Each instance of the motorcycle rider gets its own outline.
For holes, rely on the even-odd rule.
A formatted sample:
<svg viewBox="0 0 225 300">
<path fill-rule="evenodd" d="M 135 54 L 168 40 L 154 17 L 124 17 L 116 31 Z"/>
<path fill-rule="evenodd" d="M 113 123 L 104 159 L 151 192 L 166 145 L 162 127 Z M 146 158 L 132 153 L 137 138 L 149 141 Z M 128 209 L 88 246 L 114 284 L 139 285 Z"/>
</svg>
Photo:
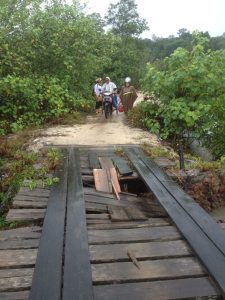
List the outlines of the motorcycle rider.
<svg viewBox="0 0 225 300">
<path fill-rule="evenodd" d="M 127 114 L 129 110 L 131 110 L 133 107 L 133 105 L 138 96 L 134 87 L 132 86 L 131 85 L 131 79 L 130 77 L 126 77 L 124 81 L 124 85 L 121 90 L 120 94 L 120 98 L 123 105 L 124 113 Z"/>
<path fill-rule="evenodd" d="M 104 97 L 104 93 L 106 92 L 110 92 L 108 93 L 112 94 L 112 107 L 118 108 L 117 107 L 117 86 L 111 81 L 110 77 L 106 76 L 108 77 L 105 77 L 105 82 L 102 87 L 103 99 Z"/>
</svg>

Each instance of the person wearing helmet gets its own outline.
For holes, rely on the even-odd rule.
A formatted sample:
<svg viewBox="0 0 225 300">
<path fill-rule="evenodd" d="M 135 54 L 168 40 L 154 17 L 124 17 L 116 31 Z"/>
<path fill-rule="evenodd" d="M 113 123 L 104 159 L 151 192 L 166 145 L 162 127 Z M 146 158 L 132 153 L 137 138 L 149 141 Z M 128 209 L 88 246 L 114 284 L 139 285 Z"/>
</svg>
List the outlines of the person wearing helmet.
<svg viewBox="0 0 225 300">
<path fill-rule="evenodd" d="M 138 96 L 137 95 L 135 88 L 132 86 L 131 85 L 131 79 L 130 77 L 126 77 L 124 81 L 124 85 L 121 90 L 120 94 L 120 98 L 123 105 L 124 113 L 127 114 L 129 110 L 131 110 L 133 107 L 133 105 Z"/>
</svg>

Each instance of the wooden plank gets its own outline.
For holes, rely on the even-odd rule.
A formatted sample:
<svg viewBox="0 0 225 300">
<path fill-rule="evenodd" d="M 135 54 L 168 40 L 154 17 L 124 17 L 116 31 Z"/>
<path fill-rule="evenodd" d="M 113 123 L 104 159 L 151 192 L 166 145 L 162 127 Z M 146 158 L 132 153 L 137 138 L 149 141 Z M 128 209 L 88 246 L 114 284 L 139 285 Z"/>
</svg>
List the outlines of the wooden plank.
<svg viewBox="0 0 225 300">
<path fill-rule="evenodd" d="M 109 215 L 105 213 L 99 213 L 93 214 L 95 213 L 90 213 L 86 215 L 87 220 L 95 220 L 93 219 L 102 220 L 109 220 Z"/>
<path fill-rule="evenodd" d="M 92 276 L 94 284 L 111 283 L 118 283 L 134 281 L 169 279 L 191 277 L 195 277 L 204 275 L 205 273 L 200 265 L 195 259 L 187 257 L 187 258 L 166 259 L 162 260 L 144 261 L 139 261 L 140 266 L 140 270 L 134 266 L 132 262 L 119 262 L 99 264 L 92 264 Z"/>
<path fill-rule="evenodd" d="M 19 221 L 30 222 L 35 222 L 43 220 L 45 215 L 46 209 L 30 209 L 26 208 L 28 209 L 10 209 L 7 215 L 6 220 L 9 222 Z"/>
<path fill-rule="evenodd" d="M 16 201 L 35 201 L 35 202 L 37 201 L 42 202 L 40 201 L 47 202 L 49 198 L 50 197 L 44 197 L 40 196 L 38 197 L 26 195 L 21 195 L 17 194 L 14 198 L 13 200 Z"/>
<path fill-rule="evenodd" d="M 114 191 L 115 195 L 116 193 L 120 193 L 121 191 L 120 185 L 118 179 L 117 172 L 116 174 L 116 170 L 113 166 L 113 168 L 110 168 L 110 179 L 114 187 Z"/>
<path fill-rule="evenodd" d="M 212 242 L 219 248 L 221 252 L 225 255 L 225 234 L 224 232 L 210 215 L 203 209 L 187 194 L 178 186 L 178 184 L 170 179 L 167 174 L 160 169 L 155 162 L 142 155 L 143 152 L 137 149 L 135 153 L 142 156 L 141 157 L 142 160 L 161 182 L 164 187 L 171 193 L 176 200 L 182 207 L 198 225 L 205 233 Z"/>
<path fill-rule="evenodd" d="M 36 261 L 37 253 L 37 249 L 15 250 L 10 250 L 6 249 L 8 250 L 1 250 L 0 253 L 0 268 L 5 268 L 12 267 L 16 268 L 19 267 L 27 267 L 34 266 L 34 265 Z"/>
<path fill-rule="evenodd" d="M 19 269 L 0 269 L 0 278 L 4 278 L 19 277 L 28 276 L 33 275 L 34 269 L 32 268 L 21 268 Z"/>
<path fill-rule="evenodd" d="M 158 200 L 165 209 L 176 225 L 187 240 L 189 244 L 198 256 L 210 273 L 215 280 L 219 287 L 222 293 L 223 297 L 225 297 L 225 268 L 221 268 L 221 265 L 225 265 L 225 257 L 223 254 L 208 237 L 205 233 L 187 212 L 183 208 L 167 189 L 163 186 L 159 179 L 155 176 L 141 159 L 142 156 L 137 155 L 132 149 L 126 148 L 126 152 L 129 158 L 147 185 L 152 191 L 154 193 Z"/>
<path fill-rule="evenodd" d="M 85 202 L 86 213 L 87 212 L 100 212 L 107 213 L 108 211 L 107 206 L 102 204 L 95 203 Z"/>
<path fill-rule="evenodd" d="M 137 228 L 141 228 L 159 226 L 166 226 L 170 225 L 169 221 L 162 218 L 153 218 L 146 221 L 138 221 L 114 222 L 109 222 L 109 224 L 99 224 L 87 223 L 88 225 L 88 229 L 97 229 L 101 230 L 108 229 L 114 230 L 112 229 L 122 229 Z"/>
<path fill-rule="evenodd" d="M 158 242 L 138 243 L 117 244 L 109 245 L 91 245 L 89 246 L 91 261 L 97 263 L 103 262 L 124 261 L 129 261 L 127 253 L 128 250 L 133 252 L 136 258 L 141 260 L 146 259 L 174 258 L 178 257 L 187 256 L 191 256 L 191 251 L 185 242 L 181 240 L 175 241 Z"/>
<path fill-rule="evenodd" d="M 110 222 L 109 218 L 107 219 L 87 219 L 86 222 L 88 226 L 91 225 L 96 225 L 96 224 L 100 225 L 107 224 L 111 224 L 111 220 Z"/>
<path fill-rule="evenodd" d="M 23 195 L 37 197 L 49 197 L 50 193 L 50 191 L 51 190 L 47 189 L 36 188 L 32 190 L 27 187 L 21 187 L 19 191 L 18 190 L 18 195 Z"/>
<path fill-rule="evenodd" d="M 13 277 L 13 276 L 9 278 L 0 278 L 0 292 L 18 291 L 22 290 L 26 290 L 30 288 L 32 280 L 32 275 L 27 275 L 29 276 Z M 0 295 L 1 297 L 1 293 Z"/>
<path fill-rule="evenodd" d="M 129 221 L 129 218 L 123 207 L 114 206 L 112 205 L 108 205 L 108 209 L 110 217 L 110 220 L 111 218 L 112 222 L 123 221 Z"/>
<path fill-rule="evenodd" d="M 132 175 L 133 172 L 129 166 L 126 160 L 118 156 L 114 157 L 112 159 L 118 171 L 121 176 L 127 176 Z"/>
<path fill-rule="evenodd" d="M 43 201 L 20 201 L 22 200 L 18 201 L 18 200 L 13 202 L 13 208 L 47 208 L 47 202 Z"/>
<path fill-rule="evenodd" d="M 32 226 L 28 227 L 22 227 L 14 229 L 4 230 L 0 232 L 0 241 L 3 241 L 8 239 L 17 238 L 19 239 L 24 238 L 28 239 L 29 238 L 40 238 L 40 233 L 42 230 L 42 228 L 38 226 Z"/>
<path fill-rule="evenodd" d="M 17 292 L 10 292 L 0 293 L 0 299 L 3 300 L 28 300 L 29 295 L 29 291 L 21 291 Z"/>
<path fill-rule="evenodd" d="M 82 168 L 81 171 L 82 175 L 93 175 L 93 170 L 91 169 L 86 168 Z"/>
<path fill-rule="evenodd" d="M 144 213 L 137 207 L 132 206 L 128 206 L 124 208 L 125 211 L 128 216 L 129 220 L 135 220 L 133 221 L 137 220 L 135 221 L 142 220 L 146 220 L 148 219 Z"/>
<path fill-rule="evenodd" d="M 164 226 L 162 227 L 142 228 L 130 229 L 126 229 L 104 230 L 89 230 L 89 243 L 92 244 L 122 243 L 131 242 L 140 242 L 169 240 L 176 240 L 182 238 L 174 226 Z"/>
<path fill-rule="evenodd" d="M 106 198 L 115 199 L 114 195 L 113 195 L 110 193 L 99 192 L 94 189 L 95 188 L 83 187 L 84 196 L 86 197 L 86 195 L 94 196 Z"/>
<path fill-rule="evenodd" d="M 63 289 L 62 300 L 75 299 L 84 299 L 86 300 L 93 299 L 92 278 L 89 254 L 87 231 L 86 224 L 85 205 L 83 193 L 83 188 L 80 167 L 79 149 L 75 150 L 71 149 L 69 158 L 68 181 L 67 211 L 66 235 L 65 242 L 65 257 L 64 266 Z"/>
<path fill-rule="evenodd" d="M 98 169 L 94 169 L 93 172 L 94 176 L 95 186 L 97 191 L 100 191 L 108 193 L 112 193 L 112 186 L 108 179 L 107 171 L 106 170 Z"/>
<path fill-rule="evenodd" d="M 35 269 L 29 299 L 32 300 L 54 300 L 61 299 L 62 273 L 63 246 L 64 240 L 65 211 L 66 211 L 67 181 L 68 156 L 67 151 L 63 151 L 62 158 L 55 175 L 60 179 L 58 184 L 53 186 L 51 192 L 49 199 L 46 215 L 43 226 Z"/>
<path fill-rule="evenodd" d="M 107 157 L 99 157 L 99 161 L 102 168 L 103 169 L 107 169 L 114 168 L 114 166 L 111 158 Z"/>
<path fill-rule="evenodd" d="M 124 200 L 117 201 L 116 199 L 112 199 L 103 197 L 100 196 L 102 195 L 84 195 L 84 197 L 85 201 L 93 203 L 96 203 L 108 205 L 120 206 L 123 207 L 135 205 L 140 203 L 139 199 L 138 201 L 137 199 L 132 201 Z"/>
<path fill-rule="evenodd" d="M 39 244 L 39 239 L 11 239 L 13 240 L 8 240 L 0 242 L 0 250 L 9 249 L 7 250 L 14 249 L 33 249 L 38 248 Z"/>
<path fill-rule="evenodd" d="M 88 154 L 89 165 L 90 169 L 100 169 L 100 165 L 98 157 L 96 153 L 92 151 L 91 150 Z"/>
<path fill-rule="evenodd" d="M 199 299 L 218 299 L 220 298 L 218 290 L 214 287 L 209 279 L 205 277 L 199 278 L 192 278 L 171 280 L 148 282 L 117 284 L 94 286 L 94 293 L 95 299 L 102 300 L 118 300 L 135 300 L 139 299 L 144 300 L 164 300 Z"/>
</svg>

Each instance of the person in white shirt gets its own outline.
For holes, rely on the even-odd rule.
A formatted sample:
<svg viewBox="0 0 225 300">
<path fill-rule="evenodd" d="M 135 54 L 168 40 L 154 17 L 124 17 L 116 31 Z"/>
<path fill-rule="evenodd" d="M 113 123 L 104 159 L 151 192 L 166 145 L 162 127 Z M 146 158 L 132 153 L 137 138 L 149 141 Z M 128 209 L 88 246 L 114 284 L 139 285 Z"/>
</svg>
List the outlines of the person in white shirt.
<svg viewBox="0 0 225 300">
<path fill-rule="evenodd" d="M 102 80 L 101 78 L 97 78 L 96 81 L 96 83 L 94 87 L 94 95 L 96 102 L 96 107 L 95 105 L 96 110 L 96 114 L 99 114 L 101 112 L 102 102 L 102 89 L 101 84 Z"/>
<path fill-rule="evenodd" d="M 117 99 L 117 86 L 111 81 L 109 77 L 106 77 L 105 80 L 105 82 L 102 87 L 102 92 L 104 95 L 104 92 L 108 92 L 112 94 L 112 107 L 115 107 L 117 110 L 117 104 L 118 106 Z"/>
<path fill-rule="evenodd" d="M 112 82 L 109 77 L 106 77 L 105 80 L 105 82 L 102 87 L 102 93 L 107 92 L 113 93 L 117 88 L 116 84 L 115 86 L 115 83 Z"/>
</svg>

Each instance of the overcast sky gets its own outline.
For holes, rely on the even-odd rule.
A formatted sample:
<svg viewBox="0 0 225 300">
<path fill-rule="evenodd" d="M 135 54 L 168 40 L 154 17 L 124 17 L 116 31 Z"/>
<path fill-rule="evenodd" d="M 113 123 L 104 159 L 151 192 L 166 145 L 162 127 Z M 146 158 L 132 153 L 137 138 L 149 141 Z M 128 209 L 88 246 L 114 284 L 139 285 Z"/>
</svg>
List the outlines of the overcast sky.
<svg viewBox="0 0 225 300">
<path fill-rule="evenodd" d="M 182 28 L 186 28 L 191 32 L 197 29 L 201 31 L 208 31 L 211 36 L 215 36 L 222 35 L 225 31 L 225 0 L 136 0 L 140 17 L 144 18 L 149 22 L 150 31 L 145 33 L 143 37 L 151 38 L 153 34 L 159 37 L 167 37 L 170 35 L 176 35 L 178 30 Z M 97 12 L 104 16 L 106 14 L 109 4 L 118 2 L 118 0 L 113 0 L 109 1 L 105 0 L 80 0 L 88 4 L 89 12 Z"/>
</svg>

